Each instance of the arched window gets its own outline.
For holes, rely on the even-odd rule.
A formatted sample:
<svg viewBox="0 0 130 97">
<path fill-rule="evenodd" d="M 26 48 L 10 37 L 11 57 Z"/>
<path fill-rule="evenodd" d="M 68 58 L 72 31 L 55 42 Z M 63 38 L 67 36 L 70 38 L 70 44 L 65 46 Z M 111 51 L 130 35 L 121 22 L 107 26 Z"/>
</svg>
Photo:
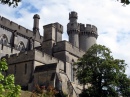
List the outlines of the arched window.
<svg viewBox="0 0 130 97">
<path fill-rule="evenodd" d="M 20 41 L 17 47 L 18 50 L 21 51 L 25 51 L 25 47 L 23 42 L 21 41 Z"/>
<path fill-rule="evenodd" d="M 8 41 L 8 39 L 6 35 L 4 34 L 0 36 L 0 43 L 2 46 L 1 45 L 1 50 L 3 50 L 4 45 L 7 45 Z"/>
<path fill-rule="evenodd" d="M 0 36 L 0 44 L 7 45 L 8 41 L 8 39 L 6 35 L 4 34 Z"/>
</svg>

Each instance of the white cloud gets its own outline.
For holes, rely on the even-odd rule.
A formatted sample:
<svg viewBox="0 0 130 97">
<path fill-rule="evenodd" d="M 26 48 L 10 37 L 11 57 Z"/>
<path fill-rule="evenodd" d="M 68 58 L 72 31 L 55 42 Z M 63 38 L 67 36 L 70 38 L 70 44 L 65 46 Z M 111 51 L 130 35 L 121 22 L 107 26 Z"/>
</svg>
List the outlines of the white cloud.
<svg viewBox="0 0 130 97">
<path fill-rule="evenodd" d="M 3 5 L 0 6 L 0 9 L 4 9 L 0 11 L 0 15 L 5 17 L 27 28 L 32 29 L 33 27 L 33 15 L 36 13 L 40 15 L 40 29 L 41 35 L 43 32 L 43 25 L 45 25 L 49 23 L 57 22 L 61 23 L 64 27 L 64 30 L 63 39 L 67 39 L 66 26 L 69 21 L 68 18 L 69 12 L 75 10 L 78 14 L 78 22 L 86 24 L 86 23 L 95 25 L 98 29 L 99 36 L 97 41 L 100 45 L 101 44 L 105 45 L 110 48 L 113 53 L 114 57 L 117 58 L 126 60 L 126 63 L 130 65 L 130 59 L 129 61 L 130 55 L 129 49 L 130 47 L 130 42 L 129 44 L 130 38 L 130 29 L 129 25 L 130 21 L 130 15 L 129 8 L 130 10 L 130 5 L 123 7 L 121 3 L 117 2 L 115 1 L 117 0 L 48 0 L 50 1 L 44 0 L 23 0 L 21 4 L 17 8 L 13 8 Z M 31 11 L 31 10 L 36 9 L 39 11 L 35 12 Z M 128 69 L 126 73 L 130 75 L 130 73 Z M 18 18 L 18 14 L 20 15 Z M 33 6 L 34 8 L 32 9 Z"/>
</svg>

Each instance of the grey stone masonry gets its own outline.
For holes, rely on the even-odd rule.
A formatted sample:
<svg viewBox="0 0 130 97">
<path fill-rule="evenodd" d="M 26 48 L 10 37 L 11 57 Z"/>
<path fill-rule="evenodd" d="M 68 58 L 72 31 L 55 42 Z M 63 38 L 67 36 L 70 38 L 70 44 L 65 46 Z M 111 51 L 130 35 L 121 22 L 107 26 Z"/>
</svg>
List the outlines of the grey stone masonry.
<svg viewBox="0 0 130 97">
<path fill-rule="evenodd" d="M 14 32 L 16 30 L 19 35 L 22 35 L 23 37 L 32 37 L 34 39 L 35 38 L 35 40 L 41 42 L 43 40 L 43 38 L 41 38 L 41 36 L 38 37 L 34 35 L 34 33 L 30 30 L 20 25 L 19 25 L 16 23 L 15 22 L 11 21 L 8 19 L 5 18 L 5 17 L 2 17 L 0 16 L 0 27 L 3 28 L 9 31 Z M 36 38 L 35 37 L 36 37 Z"/>
<path fill-rule="evenodd" d="M 37 30 L 39 33 L 39 22 L 40 16 L 37 14 L 35 14 L 33 18 L 34 20 L 33 31 L 36 35 Z"/>
<path fill-rule="evenodd" d="M 82 50 L 81 50 L 78 48 L 74 46 L 70 43 L 67 41 L 60 41 L 62 42 L 59 42 L 55 45 L 54 45 L 53 49 L 53 53 L 64 51 L 66 51 L 73 54 L 75 56 L 80 57 L 84 56 L 82 55 L 86 53 Z"/>
<path fill-rule="evenodd" d="M 62 41 L 63 27 L 60 23 L 57 22 L 49 24 L 43 26 L 44 34 L 43 36 L 40 35 L 39 28 L 39 24 L 40 16 L 37 14 L 34 15 L 33 19 L 33 31 L 30 30 L 16 23 L 5 18 L 0 16 L 0 58 L 4 57 L 7 59 L 8 65 L 9 66 L 8 71 L 4 73 L 7 74 L 14 74 L 15 76 L 15 83 L 21 85 L 23 90 L 32 90 L 36 84 L 42 85 L 45 84 L 52 85 L 59 90 L 61 90 L 61 88 L 64 93 L 66 93 L 72 97 L 79 97 L 77 96 L 82 90 L 82 86 L 78 84 L 78 80 L 76 79 L 75 72 L 73 69 L 74 67 L 74 62 L 77 62 L 79 58 L 81 58 L 91 46 L 95 44 L 98 37 L 98 31 L 96 26 L 89 24 L 83 25 L 85 24 L 79 23 L 77 22 L 78 16 L 77 12 L 73 11 L 69 13 L 69 22 L 67 25 L 67 32 L 69 37 L 69 41 L 63 40 Z"/>
<path fill-rule="evenodd" d="M 97 27 L 93 25 L 89 24 L 86 24 L 86 28 L 85 25 L 80 23 L 80 27 L 79 40 L 79 48 L 85 51 L 87 51 L 92 45 L 96 43 L 96 40 L 98 36 Z"/>
<path fill-rule="evenodd" d="M 43 26 L 44 30 L 44 39 L 42 45 L 43 51 L 50 55 L 52 55 L 52 51 L 53 45 L 57 42 L 62 41 L 63 26 L 61 24 L 57 23 L 54 23 L 50 24 Z"/>
<path fill-rule="evenodd" d="M 67 25 L 67 32 L 69 36 L 69 42 L 73 45 L 77 47 L 79 47 L 79 35 L 78 35 L 80 30 L 80 26 L 77 22 L 77 17 L 78 19 L 77 13 L 73 11 L 74 12 L 69 13 L 69 19 L 70 21 Z"/>
</svg>

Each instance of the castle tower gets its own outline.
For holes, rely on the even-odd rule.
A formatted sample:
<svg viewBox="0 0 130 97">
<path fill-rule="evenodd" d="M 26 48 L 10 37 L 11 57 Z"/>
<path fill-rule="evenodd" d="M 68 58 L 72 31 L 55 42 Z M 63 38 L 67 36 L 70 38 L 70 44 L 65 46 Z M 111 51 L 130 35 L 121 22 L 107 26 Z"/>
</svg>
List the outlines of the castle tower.
<svg viewBox="0 0 130 97">
<path fill-rule="evenodd" d="M 35 14 L 33 18 L 34 20 L 33 31 L 36 35 L 36 32 L 39 32 L 39 22 L 40 16 L 37 14 Z"/>
<path fill-rule="evenodd" d="M 87 24 L 86 23 L 86 28 L 84 24 L 80 24 L 80 28 L 79 39 L 79 48 L 85 51 L 87 51 L 92 45 L 96 43 L 96 40 L 98 36 L 97 29 L 98 28 L 93 25 Z"/>
<path fill-rule="evenodd" d="M 67 31 L 69 38 L 69 42 L 73 45 L 77 47 L 79 47 L 79 35 L 78 37 L 80 26 L 77 22 L 77 19 L 78 17 L 76 12 L 72 11 L 73 12 L 69 13 L 69 19 L 70 21 L 67 25 Z"/>
<path fill-rule="evenodd" d="M 63 27 L 61 24 L 57 23 L 53 23 L 51 24 L 50 24 L 43 26 L 44 32 L 44 37 L 42 45 L 43 51 L 50 55 L 52 55 L 53 52 L 52 51 L 53 45 L 60 41 L 62 41 Z"/>
</svg>

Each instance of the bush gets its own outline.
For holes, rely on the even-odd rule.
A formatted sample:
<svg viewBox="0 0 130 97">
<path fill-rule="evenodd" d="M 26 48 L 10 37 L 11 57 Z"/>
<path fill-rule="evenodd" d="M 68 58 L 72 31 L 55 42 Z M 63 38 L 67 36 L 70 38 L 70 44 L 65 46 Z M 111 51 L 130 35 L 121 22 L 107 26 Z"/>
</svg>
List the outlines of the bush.
<svg viewBox="0 0 130 97">
<path fill-rule="evenodd" d="M 55 97 L 56 94 L 58 94 L 58 90 L 57 92 L 56 89 L 52 86 L 47 86 L 49 87 L 42 86 L 40 87 L 39 85 L 35 85 L 35 89 L 36 88 L 33 92 L 31 97 Z"/>
<path fill-rule="evenodd" d="M 20 95 L 21 87 L 18 85 L 15 86 L 14 82 L 14 78 L 15 78 L 13 74 L 11 74 L 5 77 L 3 74 L 3 71 L 4 73 L 7 69 L 8 71 L 8 66 L 5 58 L 4 58 L 0 60 L 0 97 L 19 97 Z"/>
</svg>

